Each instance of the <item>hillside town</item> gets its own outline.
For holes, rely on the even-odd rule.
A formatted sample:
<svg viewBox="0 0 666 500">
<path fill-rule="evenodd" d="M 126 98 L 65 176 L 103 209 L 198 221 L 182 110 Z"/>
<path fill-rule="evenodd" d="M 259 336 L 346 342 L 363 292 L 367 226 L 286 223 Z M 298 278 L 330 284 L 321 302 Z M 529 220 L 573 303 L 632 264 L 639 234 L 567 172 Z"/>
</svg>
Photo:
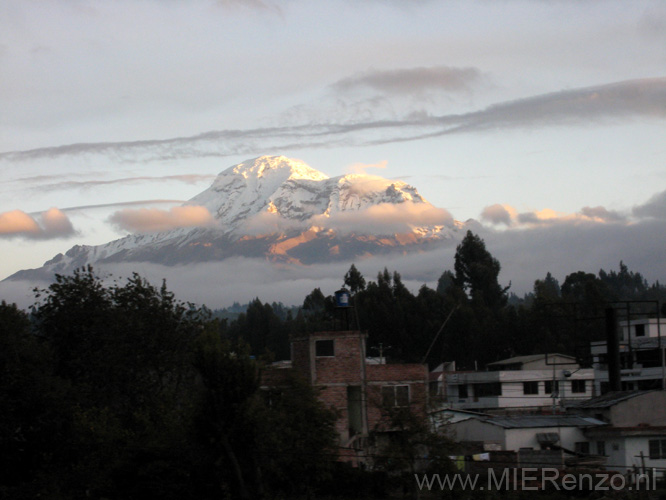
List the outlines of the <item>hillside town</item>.
<svg viewBox="0 0 666 500">
<path fill-rule="evenodd" d="M 536 474 L 531 481 L 538 486 L 543 470 L 564 474 L 606 474 L 614 483 L 638 487 L 641 480 L 647 488 L 663 479 L 666 468 L 666 392 L 662 389 L 666 371 L 664 363 L 661 330 L 666 324 L 662 319 L 634 319 L 618 325 L 613 309 L 609 310 L 608 340 L 593 342 L 590 350 L 593 356 L 589 364 L 572 356 L 555 353 L 518 356 L 489 363 L 485 370 L 457 370 L 453 361 L 440 364 L 431 371 L 426 364 L 387 363 L 384 357 L 367 356 L 366 334 L 348 328 L 353 322 L 348 290 L 336 291 L 337 330 L 315 332 L 291 341 L 291 361 L 275 363 L 266 373 L 263 382 L 266 388 L 280 385 L 289 371 L 301 373 L 318 391 L 318 398 L 338 412 L 337 427 L 340 460 L 361 467 L 372 468 L 384 445 L 401 432 L 386 416 L 396 409 L 406 409 L 427 420 L 433 434 L 447 437 L 455 454 L 448 457 L 460 471 L 471 473 L 495 468 L 528 470 Z M 426 446 L 414 456 L 414 471 L 428 471 L 429 457 Z M 532 485 L 507 483 L 505 487 L 530 489 Z"/>
</svg>

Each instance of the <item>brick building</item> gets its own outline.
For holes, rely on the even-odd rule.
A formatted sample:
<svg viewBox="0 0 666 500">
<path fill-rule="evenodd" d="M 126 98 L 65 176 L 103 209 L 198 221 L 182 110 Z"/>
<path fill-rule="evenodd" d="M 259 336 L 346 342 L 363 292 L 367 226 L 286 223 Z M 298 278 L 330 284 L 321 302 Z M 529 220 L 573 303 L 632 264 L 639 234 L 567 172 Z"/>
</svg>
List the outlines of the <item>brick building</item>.
<svg viewBox="0 0 666 500">
<path fill-rule="evenodd" d="M 342 449 L 361 449 L 367 447 L 367 439 L 371 433 L 389 431 L 383 410 L 390 407 L 407 407 L 420 414 L 425 415 L 428 393 L 428 372 L 426 364 L 384 364 L 382 360 L 369 359 L 366 355 L 366 341 L 367 335 L 357 330 L 341 330 L 316 332 L 295 337 L 291 339 L 291 363 L 282 363 L 266 371 L 263 380 L 264 386 L 279 385 L 283 374 L 294 372 L 302 376 L 318 389 L 320 400 L 336 411 L 338 418 L 336 425 L 339 436 L 339 443 Z"/>
</svg>

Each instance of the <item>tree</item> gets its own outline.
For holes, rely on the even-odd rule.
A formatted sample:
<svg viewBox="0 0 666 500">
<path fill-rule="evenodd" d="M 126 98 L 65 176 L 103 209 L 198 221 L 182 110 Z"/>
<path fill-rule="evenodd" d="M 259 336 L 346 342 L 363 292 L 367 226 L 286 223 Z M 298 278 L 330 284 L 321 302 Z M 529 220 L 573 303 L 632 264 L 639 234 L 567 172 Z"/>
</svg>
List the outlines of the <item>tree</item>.
<svg viewBox="0 0 666 500">
<path fill-rule="evenodd" d="M 325 309 L 326 299 L 320 288 L 316 288 L 309 294 L 308 294 L 304 300 L 303 307 L 304 310 L 310 313 L 316 313 L 321 312 Z"/>
<path fill-rule="evenodd" d="M 606 273 L 602 268 L 599 272 L 599 278 L 612 292 L 619 300 L 639 300 L 644 298 L 649 287 L 646 279 L 640 273 L 629 271 L 628 267 L 620 260 L 619 268 L 619 272 L 611 270 L 610 273 Z"/>
<path fill-rule="evenodd" d="M 28 316 L 14 305 L 1 301 L 0 307 L 0 415 L 0 498 L 35 498 L 47 490 L 53 494 L 58 488 L 59 476 L 56 471 L 59 462 L 67 459 L 61 444 L 67 440 L 67 430 L 71 422 L 70 414 L 67 402 L 66 387 L 62 380 L 54 376 L 54 358 L 49 346 L 31 332 Z"/>
<path fill-rule="evenodd" d="M 274 494 L 282 494 L 286 499 L 302 495 L 310 497 L 320 484 L 329 478 L 337 452 L 336 444 L 338 436 L 335 426 L 336 415 L 317 398 L 316 390 L 303 377 L 289 373 L 279 387 L 268 387 L 255 401 L 251 416 L 256 432 L 254 447 L 257 459 L 266 488 Z"/>
<path fill-rule="evenodd" d="M 442 274 L 438 280 L 436 291 L 442 295 L 445 295 L 447 291 L 450 287 L 454 285 L 455 279 L 455 275 L 449 270 L 445 270 Z"/>
<path fill-rule="evenodd" d="M 189 468 L 178 451 L 183 444 L 190 385 L 194 376 L 190 361 L 193 342 L 206 320 L 206 312 L 177 302 L 164 283 L 159 290 L 136 274 L 121 284 L 105 285 L 91 267 L 76 270 L 71 276 L 56 275 L 56 283 L 38 292 L 39 302 L 33 307 L 36 329 L 55 355 L 55 374 L 68 381 L 71 417 L 70 434 L 61 443 L 61 453 L 68 454 L 68 460 L 61 461 L 61 475 L 69 495 L 78 497 L 87 495 L 128 498 L 137 496 L 136 483 L 120 480 L 140 462 L 144 469 L 143 480 L 159 482 Z M 180 496 L 175 489 L 170 495 Z"/>
<path fill-rule="evenodd" d="M 486 249 L 484 241 L 479 237 L 468 230 L 466 235 L 456 250 L 454 267 L 455 275 L 454 283 L 467 292 L 473 302 L 482 303 L 492 309 L 496 310 L 504 306 L 507 300 L 506 293 L 509 287 L 504 288 L 499 285 L 498 278 L 501 267 L 499 261 L 492 256 Z"/>
<path fill-rule="evenodd" d="M 353 263 L 350 268 L 344 277 L 344 283 L 349 289 L 352 294 L 355 294 L 360 291 L 364 290 L 366 286 L 366 282 L 363 276 L 357 269 Z"/>
<path fill-rule="evenodd" d="M 256 356 L 261 356 L 269 353 L 278 359 L 289 359 L 289 340 L 285 325 L 275 312 L 274 307 L 267 303 L 263 304 L 257 297 L 249 304 L 245 313 L 241 313 L 229 328 L 228 335 L 236 342 L 242 341 L 248 344 L 251 353 Z"/>
<path fill-rule="evenodd" d="M 535 300 L 542 301 L 555 301 L 560 299 L 561 291 L 558 280 L 553 277 L 549 271 L 543 280 L 536 280 L 534 284 L 534 292 Z"/>
<path fill-rule="evenodd" d="M 420 491 L 415 480 L 417 473 L 427 473 L 451 471 L 451 463 L 448 458 L 454 447 L 452 440 L 446 435 L 433 429 L 426 415 L 417 408 L 409 407 L 391 407 L 383 406 L 382 411 L 389 432 L 383 433 L 375 463 L 376 467 L 387 472 L 395 477 L 399 478 L 403 491 L 410 492 L 412 498 L 416 499 L 420 498 Z"/>
<path fill-rule="evenodd" d="M 235 437 L 246 437 L 245 429 L 251 400 L 258 390 L 260 381 L 258 367 L 250 357 L 247 347 L 237 345 L 235 351 L 214 332 L 206 332 L 200 339 L 195 350 L 194 365 L 201 378 L 200 400 L 196 420 L 196 432 L 204 447 L 210 455 L 209 463 L 225 464 L 231 472 L 238 496 L 245 499 L 250 498 L 250 494 L 248 473 L 243 464 L 247 450 L 242 446 L 234 446 Z M 218 466 L 212 472 L 223 485 L 226 481 L 225 468 Z"/>
<path fill-rule="evenodd" d="M 562 298 L 570 302 L 578 302 L 587 306 L 594 307 L 602 307 L 605 301 L 615 300 L 616 298 L 608 286 L 600 279 L 593 274 L 582 271 L 568 274 L 561 288 Z"/>
</svg>

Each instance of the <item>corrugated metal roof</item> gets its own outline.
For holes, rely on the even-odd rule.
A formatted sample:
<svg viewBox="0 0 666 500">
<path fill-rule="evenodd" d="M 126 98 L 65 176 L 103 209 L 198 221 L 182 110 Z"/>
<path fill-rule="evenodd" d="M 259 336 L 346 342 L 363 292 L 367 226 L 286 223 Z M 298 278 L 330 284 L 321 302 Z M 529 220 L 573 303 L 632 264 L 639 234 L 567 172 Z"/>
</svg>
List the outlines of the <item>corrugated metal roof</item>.
<svg viewBox="0 0 666 500">
<path fill-rule="evenodd" d="M 509 429 L 514 428 L 564 427 L 591 427 L 603 425 L 607 425 L 607 423 L 594 418 L 575 415 L 521 415 L 517 416 L 503 416 L 484 418 L 479 420 L 487 423 Z"/>
<path fill-rule="evenodd" d="M 591 399 L 578 402 L 570 402 L 567 406 L 571 408 L 583 409 L 608 408 L 618 403 L 654 391 L 650 390 L 636 390 L 634 391 L 616 391 L 607 393 L 603 395 L 592 398 Z"/>
<path fill-rule="evenodd" d="M 524 363 L 538 360 L 546 358 L 546 354 L 536 354 L 534 355 L 529 355 L 519 356 L 497 361 L 492 363 L 489 363 L 488 366 L 497 365 L 511 364 Z M 550 353 L 547 357 L 553 357 L 558 356 L 573 359 L 572 364 L 576 363 L 575 362 L 575 358 L 571 356 L 555 353 Z"/>
</svg>

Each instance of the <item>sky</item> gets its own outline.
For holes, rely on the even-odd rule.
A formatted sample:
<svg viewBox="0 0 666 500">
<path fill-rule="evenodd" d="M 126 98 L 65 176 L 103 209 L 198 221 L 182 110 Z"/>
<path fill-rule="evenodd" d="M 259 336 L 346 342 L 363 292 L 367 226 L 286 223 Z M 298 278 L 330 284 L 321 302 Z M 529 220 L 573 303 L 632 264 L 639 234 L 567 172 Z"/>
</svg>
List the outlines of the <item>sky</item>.
<svg viewBox="0 0 666 500">
<path fill-rule="evenodd" d="M 661 0 L 468 0 L 464 1 L 334 0 L 6 0 L 0 3 L 0 262 L 0 280 L 24 268 L 34 268 L 76 244 L 99 245 L 128 234 L 128 228 L 115 223 L 121 214 L 148 209 L 163 221 L 175 221 L 174 208 L 207 188 L 219 172 L 244 160 L 266 154 L 299 158 L 332 178 L 366 166 L 366 172 L 408 182 L 435 206 L 445 209 L 457 220 L 475 219 L 489 249 L 503 264 L 502 278 L 521 293 L 551 269 L 561 281 L 568 272 L 616 267 L 621 259 L 651 280 L 666 281 L 666 230 L 666 3 Z M 386 265 L 403 266 L 415 286 L 453 265 L 441 256 L 424 256 L 417 264 L 398 259 Z M 311 268 L 298 275 L 315 283 L 333 275 Z M 370 262 L 366 269 L 373 274 L 384 262 Z M 276 295 L 282 282 L 275 276 Z"/>
</svg>

